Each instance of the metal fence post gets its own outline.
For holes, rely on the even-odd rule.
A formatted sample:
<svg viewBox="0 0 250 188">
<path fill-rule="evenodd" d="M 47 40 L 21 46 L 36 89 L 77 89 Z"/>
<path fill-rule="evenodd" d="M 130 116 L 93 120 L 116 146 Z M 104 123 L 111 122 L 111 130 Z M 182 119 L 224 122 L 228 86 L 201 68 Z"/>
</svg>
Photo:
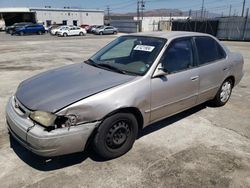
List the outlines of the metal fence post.
<svg viewBox="0 0 250 188">
<path fill-rule="evenodd" d="M 248 17 L 249 12 L 249 8 L 247 8 L 246 15 L 244 23 L 243 35 L 242 40 L 245 40 L 246 31 L 247 27 Z"/>
</svg>

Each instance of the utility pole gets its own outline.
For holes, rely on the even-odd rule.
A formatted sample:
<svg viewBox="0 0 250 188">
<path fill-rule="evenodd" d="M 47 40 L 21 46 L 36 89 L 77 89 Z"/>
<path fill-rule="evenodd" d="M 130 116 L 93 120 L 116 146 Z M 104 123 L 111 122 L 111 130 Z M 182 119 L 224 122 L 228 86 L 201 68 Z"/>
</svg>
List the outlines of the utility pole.
<svg viewBox="0 0 250 188">
<path fill-rule="evenodd" d="M 143 12 L 145 9 L 145 1 L 143 0 L 141 0 L 141 18 L 143 21 L 144 14 L 143 16 Z"/>
<path fill-rule="evenodd" d="M 243 0 L 243 2 L 242 13 L 241 17 L 244 17 L 245 4 L 246 0 Z"/>
<path fill-rule="evenodd" d="M 137 0 L 137 20 L 142 20 L 144 16 L 143 13 L 143 12 L 145 9 L 145 2 L 147 1 L 141 0 Z"/>
<path fill-rule="evenodd" d="M 232 5 L 230 4 L 229 14 L 229 18 L 231 15 Z"/>
<path fill-rule="evenodd" d="M 190 8 L 189 13 L 189 19 L 191 19 L 192 11 Z"/>
<path fill-rule="evenodd" d="M 203 18 L 204 5 L 204 0 L 202 0 L 201 15 L 201 18 Z"/>
<path fill-rule="evenodd" d="M 110 23 L 110 12 L 111 10 L 108 4 L 107 9 L 107 15 L 109 23 Z"/>
<path fill-rule="evenodd" d="M 141 20 L 143 20 L 144 14 L 143 16 L 143 12 L 145 9 L 145 2 L 147 1 L 143 0 L 137 0 L 137 22 L 139 27 L 139 31 L 140 33 L 142 29 L 141 27 L 142 23 L 141 25 Z"/>
<path fill-rule="evenodd" d="M 141 1 L 137 0 L 137 21 L 141 20 L 140 19 L 140 2 Z"/>
</svg>

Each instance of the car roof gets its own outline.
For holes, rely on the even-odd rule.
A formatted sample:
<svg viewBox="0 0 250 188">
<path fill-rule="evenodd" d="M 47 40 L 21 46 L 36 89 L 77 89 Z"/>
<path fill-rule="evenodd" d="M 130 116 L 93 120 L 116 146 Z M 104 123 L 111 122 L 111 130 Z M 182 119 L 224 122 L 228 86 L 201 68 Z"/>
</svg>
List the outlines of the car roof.
<svg viewBox="0 0 250 188">
<path fill-rule="evenodd" d="M 211 38 L 211 35 L 203 33 L 194 32 L 178 31 L 157 31 L 153 32 L 144 32 L 132 34 L 129 35 L 142 36 L 147 36 L 163 38 L 169 39 L 174 38 L 182 37 L 197 36 L 210 36 Z"/>
</svg>

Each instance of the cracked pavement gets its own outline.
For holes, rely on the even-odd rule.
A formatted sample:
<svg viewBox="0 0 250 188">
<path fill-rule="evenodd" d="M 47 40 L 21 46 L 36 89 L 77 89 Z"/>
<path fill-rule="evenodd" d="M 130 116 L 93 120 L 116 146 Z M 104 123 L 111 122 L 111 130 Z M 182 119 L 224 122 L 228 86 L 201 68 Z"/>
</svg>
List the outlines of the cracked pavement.
<svg viewBox="0 0 250 188">
<path fill-rule="evenodd" d="M 80 62 L 92 55 L 96 51 L 116 37 L 117 36 L 88 36 L 84 38 L 75 37 L 63 38 L 56 38 L 49 35 L 37 36 L 12 36 L 0 33 L 0 121 L 0 177 L 1 187 L 106 187 L 110 188 L 115 187 L 222 187 L 250 187 L 250 99 L 250 42 L 223 42 L 233 51 L 240 51 L 245 59 L 245 75 L 239 85 L 234 88 L 230 101 L 224 107 L 216 108 L 203 104 L 147 127 L 142 131 L 133 148 L 128 153 L 121 157 L 113 160 L 103 161 L 94 154 L 91 148 L 86 152 L 48 159 L 36 156 L 25 149 L 14 140 L 9 138 L 6 127 L 5 116 L 5 106 L 9 97 L 14 93 L 16 88 L 21 81 L 31 76 L 46 70 L 65 65 Z"/>
</svg>

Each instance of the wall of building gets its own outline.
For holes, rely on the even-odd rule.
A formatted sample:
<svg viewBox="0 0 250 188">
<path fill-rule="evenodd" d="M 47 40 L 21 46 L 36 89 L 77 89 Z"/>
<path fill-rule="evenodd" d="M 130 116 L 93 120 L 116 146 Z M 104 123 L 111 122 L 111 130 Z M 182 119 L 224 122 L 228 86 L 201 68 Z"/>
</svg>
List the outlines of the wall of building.
<svg viewBox="0 0 250 188">
<path fill-rule="evenodd" d="M 131 20 L 110 20 L 110 25 L 114 26 L 114 27 L 118 28 L 119 32 L 130 33 L 134 33 L 138 32 L 138 25 L 137 21 Z"/>
<path fill-rule="evenodd" d="M 36 13 L 37 22 L 39 23 L 43 23 L 47 26 L 49 22 L 52 24 L 56 23 L 61 24 L 65 21 L 67 22 L 67 25 L 74 25 L 74 20 L 77 25 L 85 24 L 94 25 L 103 25 L 104 21 L 104 12 L 102 11 L 84 11 L 70 10 L 64 9 L 66 10 L 61 10 L 45 9 L 47 10 L 39 9 L 32 9 L 30 10 Z"/>
<path fill-rule="evenodd" d="M 171 19 L 172 21 L 177 19 L 180 20 L 185 20 L 189 17 L 157 17 L 151 16 L 153 17 L 144 17 L 142 21 L 142 27 L 141 25 L 142 31 L 142 32 L 153 31 L 158 31 L 159 29 L 159 25 L 160 23 L 158 22 L 163 21 L 169 21 Z M 134 17 L 134 20 L 137 20 L 137 17 Z"/>
</svg>

